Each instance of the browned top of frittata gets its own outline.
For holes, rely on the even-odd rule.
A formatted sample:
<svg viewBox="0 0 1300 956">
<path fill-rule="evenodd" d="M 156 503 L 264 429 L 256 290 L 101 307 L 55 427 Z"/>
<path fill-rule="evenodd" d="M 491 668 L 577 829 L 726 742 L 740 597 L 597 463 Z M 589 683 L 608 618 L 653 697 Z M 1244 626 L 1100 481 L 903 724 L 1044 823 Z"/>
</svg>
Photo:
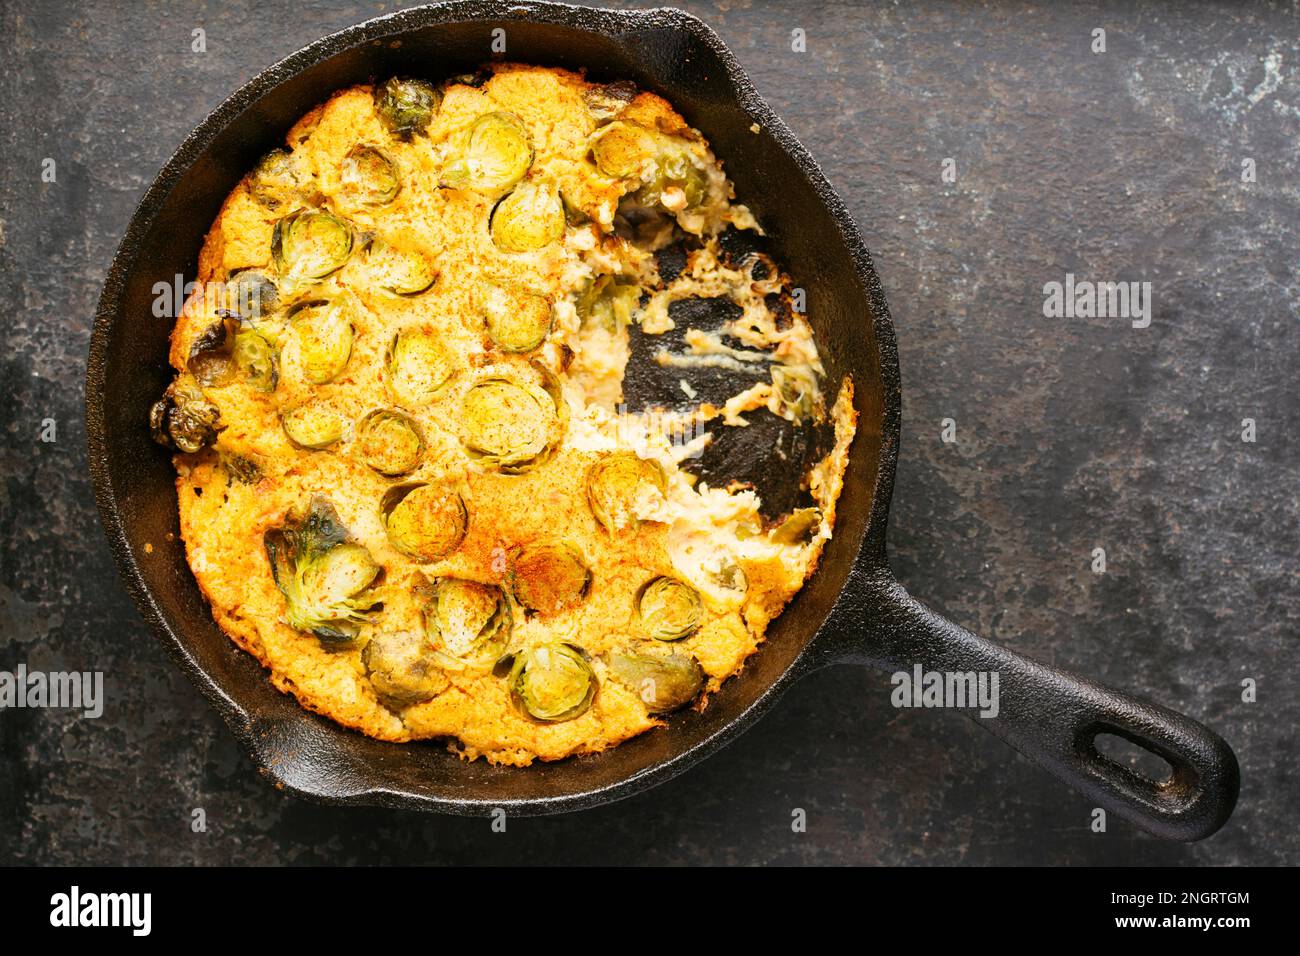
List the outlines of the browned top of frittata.
<svg viewBox="0 0 1300 956">
<path fill-rule="evenodd" d="M 717 240 L 724 229 L 760 230 L 705 141 L 661 98 L 623 83 L 598 85 L 566 70 L 498 63 L 478 74 L 437 83 L 403 78 L 342 90 L 304 117 L 228 197 L 202 248 L 198 283 L 171 335 L 176 380 L 152 413 L 155 437 L 175 449 L 181 526 L 190 564 L 221 626 L 306 707 L 381 740 L 445 739 L 462 756 L 518 765 L 604 749 L 653 727 L 677 707 L 697 707 L 755 651 L 768 625 L 811 574 L 831 530 L 855 422 L 850 381 L 827 384 L 805 317 L 768 306 L 790 290 L 786 273 L 725 255 Z M 739 428 L 759 408 L 793 420 L 831 421 L 835 447 L 806 475 L 812 505 L 773 523 L 762 519 L 756 492 L 744 486 L 709 487 L 684 468 L 719 428 Z M 722 333 L 686 330 L 687 352 L 657 359 L 681 367 L 762 361 L 771 373 L 721 405 L 699 403 L 683 414 L 631 413 L 621 406 L 631 324 L 652 335 L 672 329 L 671 302 L 725 296 L 739 309 Z M 675 241 L 687 244 L 686 268 L 669 282 L 659 275 L 654 252 Z"/>
</svg>

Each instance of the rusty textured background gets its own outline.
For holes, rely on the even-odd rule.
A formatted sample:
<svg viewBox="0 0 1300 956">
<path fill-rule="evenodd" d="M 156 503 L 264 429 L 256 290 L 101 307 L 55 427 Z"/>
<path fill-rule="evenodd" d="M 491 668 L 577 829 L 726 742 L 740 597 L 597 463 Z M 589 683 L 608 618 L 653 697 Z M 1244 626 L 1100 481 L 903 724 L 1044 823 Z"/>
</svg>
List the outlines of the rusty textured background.
<svg viewBox="0 0 1300 956">
<path fill-rule="evenodd" d="M 1217 837 L 1193 847 L 1162 844 L 1115 820 L 1104 835 L 1089 832 L 1090 806 L 966 721 L 945 713 L 893 710 L 886 679 L 845 668 L 815 674 L 742 741 L 678 780 L 638 798 L 573 817 L 512 821 L 500 836 L 483 821 L 308 806 L 270 788 L 147 632 L 118 583 L 90 496 L 80 412 L 85 353 L 103 271 L 142 190 L 185 133 L 241 82 L 305 42 L 394 6 L 332 2 L 68 3 L 0 2 L 0 668 L 105 670 L 108 708 L 97 722 L 60 711 L 0 711 L 0 863 L 630 862 L 665 863 L 1271 863 L 1300 863 L 1296 651 L 1300 633 L 1297 354 L 1300 342 L 1300 14 L 1296 4 L 1019 4 L 683 3 L 712 24 L 837 185 L 865 231 L 896 313 L 905 388 L 904 437 L 892 532 L 893 563 L 909 588 L 961 623 L 1041 658 L 1141 692 L 1211 723 L 1237 748 L 1245 778 L 1237 815 Z M 1044 319 L 1042 286 L 1069 273 L 1097 280 L 1151 280 L 1156 304 L 1151 328 L 1136 331 L 1123 319 Z M 1092 548 L 1106 548 L 1108 572 L 1091 573 Z M 941 419 L 956 420 L 958 443 L 940 442 Z M 1258 442 L 1241 442 L 1242 418 L 1257 420 Z M 1257 680 L 1258 702 L 1242 702 L 1240 681 Z M 207 53 L 190 52 L 193 28 L 206 30 Z M 793 809 L 807 811 L 807 833 L 790 832 Z M 57 442 L 38 441 L 45 418 L 57 421 Z M 1106 53 L 1090 52 L 1093 29 L 1106 29 Z M 45 157 L 57 161 L 57 183 L 40 181 Z M 943 158 L 956 160 L 957 182 L 940 181 Z M 206 811 L 208 832 L 191 832 L 191 811 Z M 807 31 L 807 52 L 791 51 L 792 29 Z M 1242 183 L 1243 159 L 1255 160 L 1256 182 Z"/>
</svg>

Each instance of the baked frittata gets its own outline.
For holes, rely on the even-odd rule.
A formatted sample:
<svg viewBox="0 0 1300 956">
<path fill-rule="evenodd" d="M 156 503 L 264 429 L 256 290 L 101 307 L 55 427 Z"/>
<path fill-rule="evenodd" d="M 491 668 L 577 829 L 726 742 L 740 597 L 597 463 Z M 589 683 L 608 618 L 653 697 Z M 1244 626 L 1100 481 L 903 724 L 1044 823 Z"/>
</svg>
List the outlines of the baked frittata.
<svg viewBox="0 0 1300 956">
<path fill-rule="evenodd" d="M 664 99 L 625 83 L 597 84 L 566 70 L 502 63 L 439 84 L 402 78 L 344 89 L 302 118 L 227 198 L 201 249 L 198 278 L 170 337 L 175 381 L 150 413 L 154 437 L 175 450 L 181 531 L 190 565 L 219 625 L 305 707 L 383 741 L 444 740 L 461 757 L 514 765 L 602 750 L 656 726 L 674 709 L 698 707 L 756 651 L 768 625 L 812 573 L 831 531 L 855 423 L 850 380 L 827 385 L 808 322 L 789 303 L 790 278 L 764 256 L 732 257 L 718 241 L 727 231 L 761 231 L 703 138 Z M 750 486 L 709 487 L 688 466 L 719 428 L 745 428 L 745 415 L 763 409 L 793 422 L 828 422 L 831 449 L 806 472 L 809 507 L 766 521 Z M 721 296 L 737 307 L 723 330 L 686 329 L 684 351 L 656 355 L 665 367 L 762 362 L 771 374 L 722 403 L 630 411 L 622 404 L 631 325 L 651 336 L 673 329 L 673 302 Z M 670 279 L 660 275 L 655 254 L 674 242 L 688 249 L 684 267 Z"/>
</svg>

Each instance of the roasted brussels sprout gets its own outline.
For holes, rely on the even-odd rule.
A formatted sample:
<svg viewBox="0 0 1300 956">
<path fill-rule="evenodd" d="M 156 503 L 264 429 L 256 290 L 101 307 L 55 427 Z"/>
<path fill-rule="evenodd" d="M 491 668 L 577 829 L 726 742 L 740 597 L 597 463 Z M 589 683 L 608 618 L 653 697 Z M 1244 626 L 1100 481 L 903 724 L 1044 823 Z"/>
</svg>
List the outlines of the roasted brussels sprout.
<svg viewBox="0 0 1300 956">
<path fill-rule="evenodd" d="M 250 193 L 254 199 L 271 210 L 299 204 L 310 198 L 315 191 L 310 174 L 295 155 L 284 149 L 275 149 L 265 155 L 254 169 L 248 180 Z"/>
<path fill-rule="evenodd" d="M 522 288 L 491 285 L 484 290 L 482 305 L 487 331 L 493 343 L 504 351 L 519 353 L 531 351 L 544 341 L 552 326 L 553 312 L 551 301 L 544 296 Z"/>
<path fill-rule="evenodd" d="M 588 87 L 583 94 L 584 103 L 593 117 L 599 123 L 607 122 L 617 116 L 637 95 L 637 87 L 632 81 L 623 80 L 607 84 Z"/>
<path fill-rule="evenodd" d="M 316 301 L 305 303 L 292 314 L 291 327 L 296 343 L 303 378 L 311 384 L 327 384 L 343 372 L 350 358 L 354 338 L 352 322 L 353 306 L 349 297 L 342 297 L 329 301 Z"/>
<path fill-rule="evenodd" d="M 622 282 L 614 275 L 602 275 L 597 278 L 577 297 L 575 305 L 580 318 L 586 323 L 598 326 L 612 332 L 627 328 L 631 323 L 634 312 L 640 305 L 641 288 L 633 282 Z"/>
<path fill-rule="evenodd" d="M 260 392 L 269 393 L 275 390 L 278 379 L 278 366 L 274 347 L 259 332 L 252 328 L 242 328 L 235 334 L 232 358 L 233 367 L 246 378 L 251 387 Z"/>
<path fill-rule="evenodd" d="M 493 198 L 501 195 L 522 179 L 532 164 L 534 153 L 527 130 L 516 115 L 504 111 L 496 111 L 480 116 L 465 135 L 460 149 L 454 153 L 443 170 L 440 183 L 444 187 L 478 192 Z"/>
<path fill-rule="evenodd" d="M 821 511 L 815 507 L 795 509 L 781 524 L 772 529 L 771 538 L 775 543 L 798 545 L 806 544 L 820 527 Z"/>
<path fill-rule="evenodd" d="M 433 401 L 437 393 L 451 378 L 454 368 L 450 354 L 438 336 L 425 329 L 406 329 L 395 334 L 387 350 L 386 358 L 387 386 L 396 400 L 411 408 L 423 407 Z"/>
<path fill-rule="evenodd" d="M 640 523 L 637 513 L 637 503 L 644 504 L 664 495 L 666 488 L 665 474 L 658 462 L 641 458 L 629 450 L 617 450 L 603 455 L 588 468 L 586 479 L 587 500 L 594 517 L 611 535 L 626 528 L 636 529 Z"/>
<path fill-rule="evenodd" d="M 638 620 L 648 635 L 660 641 L 677 641 L 692 635 L 701 625 L 703 612 L 699 593 L 681 580 L 665 575 L 649 581 L 638 593 L 636 607 Z"/>
<path fill-rule="evenodd" d="M 369 206 L 381 206 L 392 202 L 400 191 L 401 181 L 395 164 L 390 158 L 373 146 L 358 144 L 351 148 L 342 161 L 339 172 L 341 198 L 350 205 Z"/>
<path fill-rule="evenodd" d="M 611 673 L 637 694 L 651 714 L 665 714 L 681 708 L 696 698 L 704 685 L 704 674 L 698 663 L 691 657 L 676 654 L 656 655 L 615 651 L 608 656 L 607 661 Z"/>
<path fill-rule="evenodd" d="M 376 409 L 365 415 L 357 425 L 356 439 L 358 454 L 365 463 L 380 474 L 392 477 L 409 473 L 417 466 L 424 448 L 423 438 L 417 425 L 411 418 L 396 410 Z"/>
<path fill-rule="evenodd" d="M 511 617 L 508 603 L 500 588 L 454 577 L 442 577 L 431 582 L 424 617 L 425 626 L 445 665 L 454 669 L 468 665 L 493 667 L 505 651 L 511 630 Z"/>
<path fill-rule="evenodd" d="M 658 145 L 653 134 L 643 126 L 627 121 L 615 121 L 599 129 L 591 138 L 591 155 L 598 169 L 608 176 L 621 180 L 638 176 L 646 164 L 655 157 Z"/>
<path fill-rule="evenodd" d="M 294 288 L 323 278 L 342 267 L 352 252 L 353 234 L 349 225 L 329 212 L 317 210 L 300 210 L 278 221 L 273 230 L 271 247 L 272 255 L 283 286 L 286 282 Z"/>
<path fill-rule="evenodd" d="M 428 289 L 437 277 L 438 271 L 432 259 L 422 252 L 401 248 L 376 236 L 365 247 L 365 260 L 368 273 L 381 288 L 399 295 L 415 295 Z"/>
<path fill-rule="evenodd" d="M 660 149 L 656 159 L 653 177 L 632 195 L 638 203 L 647 206 L 659 205 L 673 213 L 702 204 L 707 194 L 707 180 L 705 172 L 695 165 L 690 152 L 684 143 L 670 141 Z"/>
<path fill-rule="evenodd" d="M 193 386 L 182 386 L 174 382 L 150 409 L 150 428 L 153 439 L 160 444 L 185 453 L 194 453 L 215 442 L 219 431 L 223 428 L 218 407 L 207 401 L 200 389 Z"/>
<path fill-rule="evenodd" d="M 565 227 L 565 212 L 557 191 L 553 185 L 527 181 L 522 183 L 496 205 L 491 215 L 490 226 L 491 237 L 498 248 L 508 252 L 520 253 L 538 250 L 561 238 Z"/>
<path fill-rule="evenodd" d="M 415 133 L 424 131 L 440 108 L 442 100 L 442 93 L 430 83 L 419 79 L 402 79 L 393 77 L 375 89 L 375 107 L 381 121 L 390 132 L 399 137 L 408 138 Z"/>
<path fill-rule="evenodd" d="M 558 439 L 560 399 L 540 386 L 504 376 L 493 375 L 480 380 L 465 393 L 462 402 L 462 444 L 471 456 L 508 474 L 522 473 L 542 461 Z"/>
<path fill-rule="evenodd" d="M 192 344 L 187 362 L 187 368 L 201 387 L 219 387 L 229 384 L 233 379 L 235 371 L 232 359 L 238 321 L 224 316 L 205 328 L 196 338 Z"/>
<path fill-rule="evenodd" d="M 447 688 L 450 682 L 438 665 L 433 645 L 424 634 L 405 632 L 379 632 L 372 636 L 362 651 L 361 659 L 375 692 L 385 704 L 396 709 L 433 698 Z"/>
<path fill-rule="evenodd" d="M 282 528 L 266 532 L 264 542 L 275 582 L 285 598 L 287 623 L 295 629 L 311 633 L 327 644 L 349 643 L 357 637 L 361 625 L 378 602 L 368 591 L 381 571 L 365 547 L 352 541 L 331 503 L 318 495 L 312 499 L 305 515 Z"/>
<path fill-rule="evenodd" d="M 222 387 L 230 384 L 241 374 L 255 390 L 265 392 L 274 391 L 278 376 L 275 350 L 266 339 L 251 327 L 242 327 L 238 318 L 232 313 L 222 310 L 222 317 L 205 329 L 193 342 L 187 362 L 187 369 L 202 388 Z"/>
<path fill-rule="evenodd" d="M 554 613 L 576 605 L 586 596 L 591 582 L 591 572 L 581 554 L 572 546 L 566 543 L 551 543 L 524 548 L 515 555 L 510 567 L 509 582 L 514 598 L 526 609 L 541 613 Z"/>
<path fill-rule="evenodd" d="M 297 407 L 281 414 L 281 424 L 288 438 L 295 444 L 303 448 L 316 450 L 325 448 L 339 441 L 343 434 L 344 420 L 337 412 L 323 405 L 313 403 Z"/>
<path fill-rule="evenodd" d="M 265 325 L 265 320 L 273 314 L 279 305 L 279 292 L 273 281 L 259 269 L 244 269 L 232 275 L 226 286 L 225 307 L 258 329 Z"/>
<path fill-rule="evenodd" d="M 469 516 L 463 498 L 455 491 L 421 483 L 394 486 L 386 492 L 381 502 L 381 511 L 389 540 L 395 549 L 417 562 L 431 562 L 441 559 L 458 547 L 466 535 Z"/>
<path fill-rule="evenodd" d="M 508 678 L 512 694 L 517 704 L 533 718 L 546 722 L 557 722 L 577 718 L 589 708 L 597 690 L 595 674 L 580 648 L 566 643 L 550 643 L 523 650 L 516 656 Z"/>
</svg>

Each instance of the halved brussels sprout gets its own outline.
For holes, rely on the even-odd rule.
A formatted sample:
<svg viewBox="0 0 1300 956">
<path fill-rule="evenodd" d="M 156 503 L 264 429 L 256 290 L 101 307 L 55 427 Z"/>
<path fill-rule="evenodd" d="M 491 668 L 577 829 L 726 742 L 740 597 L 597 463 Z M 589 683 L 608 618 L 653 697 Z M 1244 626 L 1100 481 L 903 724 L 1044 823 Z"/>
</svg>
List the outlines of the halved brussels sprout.
<svg viewBox="0 0 1300 956">
<path fill-rule="evenodd" d="M 395 334 L 388 348 L 386 357 L 387 385 L 393 396 L 400 402 L 412 408 L 422 407 L 432 402 L 438 392 L 451 378 L 454 368 L 451 356 L 440 338 L 430 331 L 422 329 L 406 329 Z"/>
<path fill-rule="evenodd" d="M 279 303 L 278 289 L 272 280 L 259 269 L 244 269 L 232 275 L 227 283 L 225 291 L 225 304 L 227 309 L 235 313 L 255 327 L 261 327 L 266 319 L 275 311 Z"/>
<path fill-rule="evenodd" d="M 567 643 L 547 643 L 522 651 L 516 657 L 508 678 L 514 699 L 533 718 L 546 722 L 564 721 L 578 717 L 589 708 L 597 689 L 596 677 L 582 650 Z"/>
<path fill-rule="evenodd" d="M 386 205 L 395 199 L 401 187 L 401 182 L 395 163 L 387 156 L 373 146 L 358 144 L 352 147 L 342 161 L 339 172 L 340 188 L 344 200 L 351 204 L 370 206 Z"/>
<path fill-rule="evenodd" d="M 707 196 L 707 178 L 705 172 L 694 164 L 690 151 L 684 143 L 669 141 L 657 155 L 653 177 L 636 191 L 633 198 L 645 206 L 659 205 L 673 212 L 698 206 Z"/>
<path fill-rule="evenodd" d="M 304 379 L 313 384 L 326 384 L 343 372 L 350 358 L 353 343 L 352 306 L 349 298 L 342 297 L 329 301 L 306 302 L 292 314 L 291 327 L 297 343 L 299 360 Z"/>
<path fill-rule="evenodd" d="M 281 413 L 281 424 L 286 434 L 293 443 L 303 448 L 316 450 L 328 447 L 341 439 L 344 428 L 344 421 L 341 415 L 326 406 L 318 404 L 307 404 Z"/>
<path fill-rule="evenodd" d="M 590 142 L 592 157 L 597 167 L 606 175 L 620 179 L 632 178 L 639 175 L 645 164 L 655 156 L 658 145 L 654 136 L 648 129 L 635 123 L 626 121 L 614 121 L 595 132 Z"/>
<path fill-rule="evenodd" d="M 258 163 L 249 178 L 249 192 L 255 200 L 272 210 L 288 205 L 298 204 L 307 199 L 313 190 L 310 184 L 311 176 L 294 154 L 284 149 L 275 149 L 265 155 Z"/>
<path fill-rule="evenodd" d="M 389 540 L 395 549 L 417 562 L 431 562 L 441 559 L 458 547 L 466 535 L 469 517 L 463 498 L 455 491 L 421 483 L 394 486 L 386 492 L 381 502 L 381 511 Z"/>
<path fill-rule="evenodd" d="M 224 427 L 217 406 L 207 401 L 201 390 L 193 386 L 182 386 L 173 381 L 161 399 L 152 406 L 149 413 L 151 435 L 156 442 L 184 453 L 195 453 L 216 442 L 218 432 Z"/>
<path fill-rule="evenodd" d="M 795 509 L 783 522 L 771 531 L 771 540 L 777 543 L 795 545 L 806 544 L 820 527 L 821 513 L 817 507 Z"/>
<path fill-rule="evenodd" d="M 278 379 L 277 360 L 274 347 L 257 331 L 251 328 L 242 328 L 236 333 L 232 357 L 233 366 L 246 377 L 251 387 L 260 392 L 269 393 L 275 390 Z"/>
<path fill-rule="evenodd" d="M 273 258 L 281 280 L 295 286 L 324 278 L 344 265 L 352 252 L 353 234 L 349 225 L 329 212 L 318 210 L 300 210 L 278 221 L 273 230 L 271 248 Z"/>
<path fill-rule="evenodd" d="M 676 641 L 688 637 L 698 629 L 702 621 L 703 611 L 699 593 L 684 582 L 672 577 L 662 576 L 652 580 L 642 587 L 637 597 L 637 618 L 648 635 L 660 641 Z"/>
<path fill-rule="evenodd" d="M 488 334 L 495 345 L 504 351 L 520 353 L 531 351 L 544 341 L 552 326 L 553 314 L 552 304 L 547 297 L 522 288 L 490 285 L 485 288 L 482 305 Z"/>
<path fill-rule="evenodd" d="M 462 400 L 462 444 L 471 456 L 508 474 L 522 473 L 542 461 L 556 442 L 561 400 L 540 386 L 500 375 L 483 378 L 467 391 Z"/>
<path fill-rule="evenodd" d="M 453 668 L 471 665 L 492 667 L 505 651 L 512 625 L 509 607 L 501 588 L 454 577 L 434 579 L 429 588 L 429 600 L 424 612 L 424 622 L 429 635 L 446 665 Z"/>
<path fill-rule="evenodd" d="M 416 423 L 406 415 L 396 410 L 376 409 L 365 415 L 357 425 L 357 450 L 362 460 L 380 474 L 391 477 L 409 473 L 417 466 L 424 448 L 423 438 Z"/>
<path fill-rule="evenodd" d="M 220 387 L 230 383 L 235 373 L 232 356 L 238 323 L 235 319 L 224 317 L 205 328 L 192 343 L 186 367 L 201 387 Z"/>
<path fill-rule="evenodd" d="M 433 84 L 421 79 L 401 79 L 394 76 L 375 89 L 375 106 L 381 122 L 393 134 L 403 138 L 425 130 L 441 106 L 442 94 Z"/>
<path fill-rule="evenodd" d="M 586 323 L 593 324 L 612 332 L 627 328 L 631 323 L 634 311 L 640 306 L 641 288 L 634 282 L 624 282 L 618 277 L 606 274 L 598 277 L 577 297 L 575 305 L 580 318 Z"/>
<path fill-rule="evenodd" d="M 611 535 L 626 528 L 634 529 L 640 526 L 636 505 L 656 496 L 662 497 L 666 490 L 666 479 L 662 468 L 658 462 L 641 458 L 629 450 L 618 450 L 605 454 L 588 468 L 586 479 L 587 501 L 595 518 Z"/>
<path fill-rule="evenodd" d="M 500 196 L 523 178 L 533 161 L 534 152 L 527 130 L 515 114 L 504 111 L 494 111 L 479 117 L 465 136 L 461 148 L 451 156 L 442 173 L 440 186 L 478 192 L 491 197 Z"/>
<path fill-rule="evenodd" d="M 583 92 L 584 103 L 598 123 L 614 119 L 637 95 L 637 87 L 632 81 L 623 80 L 607 84 L 590 87 Z"/>
<path fill-rule="evenodd" d="M 375 582 L 381 570 L 365 547 L 352 541 L 333 506 L 326 498 L 313 497 L 305 517 L 282 528 L 266 532 L 264 542 L 275 582 L 285 598 L 287 623 L 293 628 L 314 634 L 325 644 L 343 644 L 355 640 L 361 625 L 378 602 L 367 590 Z"/>
<path fill-rule="evenodd" d="M 365 247 L 365 262 L 370 275 L 380 287 L 399 295 L 415 295 L 428 289 L 437 278 L 438 270 L 431 258 L 422 252 L 400 248 L 376 236 Z"/>
<path fill-rule="evenodd" d="M 361 653 L 361 659 L 375 692 L 385 704 L 398 708 L 433 698 L 447 688 L 450 682 L 438 665 L 433 646 L 425 635 L 411 632 L 379 632 L 372 636 Z"/>
<path fill-rule="evenodd" d="M 704 684 L 705 674 L 693 657 L 675 654 L 665 656 L 615 651 L 607 659 L 611 673 L 639 696 L 650 714 L 665 714 L 681 708 L 696 698 Z"/>
<path fill-rule="evenodd" d="M 538 250 L 562 237 L 565 226 L 564 208 L 556 188 L 549 184 L 526 181 L 522 183 L 496 205 L 491 215 L 490 226 L 491 237 L 496 246 L 508 252 L 522 253 Z"/>
<path fill-rule="evenodd" d="M 509 579 L 512 592 L 519 604 L 530 610 L 542 613 L 554 613 L 576 605 L 586 596 L 592 580 L 591 571 L 577 549 L 566 543 L 552 543 L 525 548 L 516 554 L 511 564 Z"/>
</svg>

